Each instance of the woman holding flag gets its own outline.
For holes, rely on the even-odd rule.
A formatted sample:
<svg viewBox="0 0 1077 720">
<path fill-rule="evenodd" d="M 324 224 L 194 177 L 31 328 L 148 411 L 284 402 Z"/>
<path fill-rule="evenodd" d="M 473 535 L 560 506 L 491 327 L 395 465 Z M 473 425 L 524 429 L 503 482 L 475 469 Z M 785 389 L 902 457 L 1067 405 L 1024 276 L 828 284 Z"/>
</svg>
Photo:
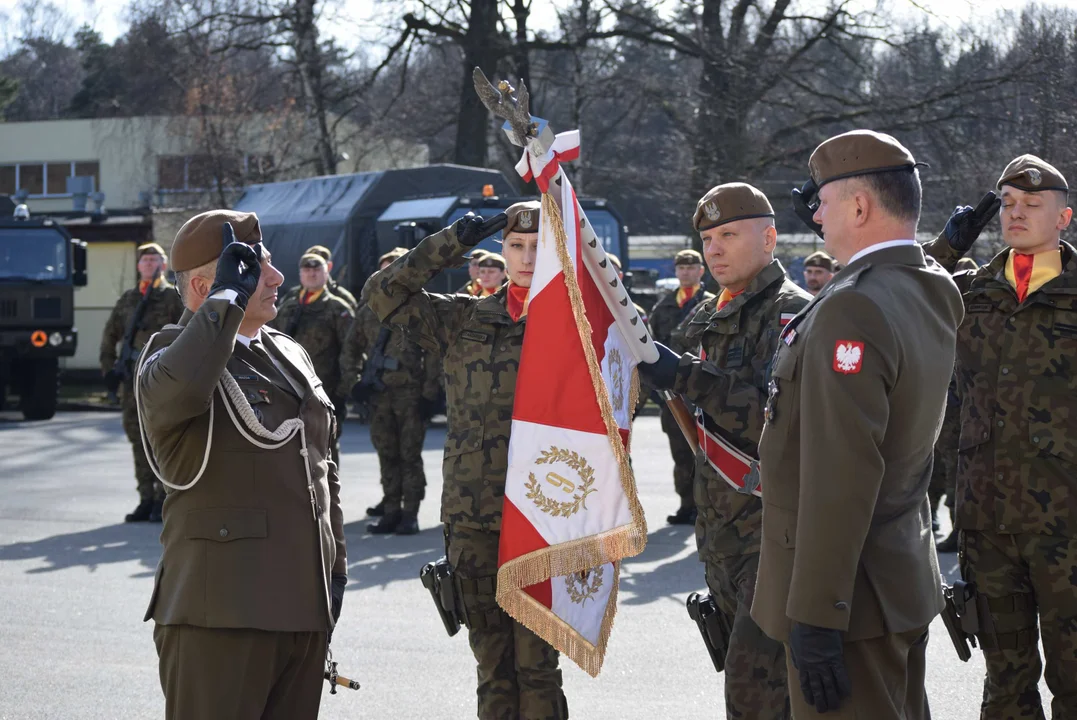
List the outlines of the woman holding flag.
<svg viewBox="0 0 1077 720">
<path fill-rule="evenodd" d="M 367 282 L 363 295 L 381 322 L 401 327 L 426 349 L 440 353 L 444 362 L 448 425 L 443 467 L 444 483 L 441 520 L 445 525 L 448 558 L 469 632 L 469 641 L 478 665 L 478 718 L 538 718 L 556 720 L 568 717 L 556 650 L 503 611 L 496 601 L 498 554 L 516 381 L 522 349 L 529 291 L 535 267 L 539 226 L 540 203 L 534 201 L 514 204 L 504 214 L 487 221 L 470 213 L 452 226 L 430 236 Z M 421 289 L 434 276 L 502 227 L 504 231 L 503 251 L 508 279 L 504 287 L 488 297 L 430 294 Z"/>
</svg>

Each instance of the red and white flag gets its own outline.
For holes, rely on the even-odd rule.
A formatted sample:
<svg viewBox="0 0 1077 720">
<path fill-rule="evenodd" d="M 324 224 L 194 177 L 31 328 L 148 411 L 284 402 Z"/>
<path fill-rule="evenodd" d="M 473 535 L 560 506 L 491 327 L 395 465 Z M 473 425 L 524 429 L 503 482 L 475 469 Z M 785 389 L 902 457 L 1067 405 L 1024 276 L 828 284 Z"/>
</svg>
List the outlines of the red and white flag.
<svg viewBox="0 0 1077 720">
<path fill-rule="evenodd" d="M 537 258 L 529 296 L 526 329 L 516 387 L 500 545 L 497 599 L 504 610 L 594 676 L 600 671 L 615 612 L 620 559 L 638 554 L 645 547 L 647 531 L 628 458 L 631 419 L 639 394 L 636 363 L 657 358 L 657 350 L 582 211 L 569 181 L 555 164 L 578 153 L 578 133 L 565 133 L 539 168 L 522 161 L 521 175 L 533 175 L 543 190 Z"/>
</svg>

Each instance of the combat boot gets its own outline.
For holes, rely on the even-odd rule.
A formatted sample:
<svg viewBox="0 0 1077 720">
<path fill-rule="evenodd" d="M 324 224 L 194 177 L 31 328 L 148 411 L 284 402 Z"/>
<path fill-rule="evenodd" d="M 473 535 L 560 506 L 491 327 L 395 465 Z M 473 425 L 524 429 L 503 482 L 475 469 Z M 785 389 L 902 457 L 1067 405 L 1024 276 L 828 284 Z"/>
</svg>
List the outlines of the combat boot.
<svg viewBox="0 0 1077 720">
<path fill-rule="evenodd" d="M 152 499 L 143 499 L 139 504 L 134 511 L 125 516 L 125 522 L 145 522 L 150 520 L 153 508 L 153 503 Z"/>
<path fill-rule="evenodd" d="M 155 500 L 153 502 L 151 511 L 148 518 L 148 521 L 154 523 L 161 523 L 163 520 L 163 500 Z"/>
<path fill-rule="evenodd" d="M 367 532 L 376 535 L 390 534 L 395 533 L 402 520 L 402 514 L 400 510 L 389 510 L 374 524 L 367 525 Z"/>
<path fill-rule="evenodd" d="M 417 520 L 417 512 L 403 512 L 399 523 L 395 531 L 396 535 L 414 535 L 419 533 L 419 526 Z"/>
<path fill-rule="evenodd" d="M 383 498 L 377 505 L 367 508 L 366 512 L 369 517 L 382 517 L 385 513 L 385 499 Z"/>
<path fill-rule="evenodd" d="M 682 507 L 674 514 L 667 516 L 667 522 L 672 525 L 694 525 L 697 517 L 697 508 L 686 508 Z"/>
</svg>

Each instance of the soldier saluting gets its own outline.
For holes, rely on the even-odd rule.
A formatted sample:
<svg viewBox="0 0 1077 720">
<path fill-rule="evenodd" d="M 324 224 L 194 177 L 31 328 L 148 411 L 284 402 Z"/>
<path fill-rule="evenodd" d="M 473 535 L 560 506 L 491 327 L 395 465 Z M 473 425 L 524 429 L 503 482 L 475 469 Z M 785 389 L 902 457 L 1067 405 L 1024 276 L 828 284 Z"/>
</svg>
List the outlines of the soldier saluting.
<svg viewBox="0 0 1077 720">
<path fill-rule="evenodd" d="M 276 315 L 276 292 L 283 279 L 263 245 L 256 215 L 216 209 L 196 216 L 182 226 L 173 245 L 174 268 L 186 309 L 178 324 L 164 329 L 150 340 L 140 358 L 136 381 L 139 415 L 151 461 L 168 490 L 163 516 L 162 553 L 146 618 L 152 618 L 167 716 L 178 720 L 239 717 L 314 718 L 318 713 L 328 639 L 341 610 L 347 567 L 336 467 L 329 454 L 334 432 L 334 409 L 304 349 L 289 337 L 265 326 Z"/>
<path fill-rule="evenodd" d="M 762 507 L 758 485 L 758 441 L 763 427 L 769 368 L 782 328 L 807 304 L 811 297 L 786 277 L 784 267 L 772 256 L 777 242 L 773 208 L 762 191 L 743 183 L 729 183 L 712 188 L 698 203 L 692 222 L 702 238 L 703 255 L 712 274 L 723 288 L 720 296 L 706 301 L 683 328 L 684 344 L 697 349 L 698 357 L 687 353 L 679 358 L 662 345 L 659 363 L 638 366 L 651 385 L 659 389 L 672 389 L 696 405 L 700 447 L 706 458 L 695 482 L 697 544 L 701 560 L 706 564 L 706 581 L 721 617 L 721 638 L 714 648 L 724 666 L 727 717 L 767 720 L 790 717 L 783 644 L 764 635 L 750 615 L 759 559 Z"/>
<path fill-rule="evenodd" d="M 788 645 L 790 697 L 796 719 L 841 709 L 841 717 L 871 717 L 880 720 L 917 720 L 929 716 L 924 681 L 928 625 L 944 606 L 927 496 L 935 437 L 944 411 L 957 331 L 963 313 L 960 295 L 947 271 L 925 255 L 914 239 L 921 208 L 921 184 L 913 155 L 893 137 L 861 129 L 831 138 L 816 148 L 808 162 L 818 198 L 812 221 L 820 225 L 827 251 L 845 267 L 784 329 L 772 365 L 765 426 L 759 446 L 763 491 L 763 527 L 760 562 L 751 614 L 766 634 Z"/>
<path fill-rule="evenodd" d="M 151 336 L 165 326 L 178 320 L 183 311 L 183 305 L 175 288 L 163 277 L 168 266 L 165 251 L 156 243 L 147 243 L 136 248 L 139 286 L 125 291 L 114 306 L 104 329 L 100 349 L 100 365 L 107 384 L 120 388 L 122 423 L 125 433 L 132 444 L 139 502 L 134 511 L 126 515 L 125 522 L 161 521 L 161 510 L 165 495 L 163 487 L 154 475 L 146 458 L 138 427 L 138 420 L 133 388 L 134 364 L 139 352 Z M 117 355 L 117 346 L 122 343 L 121 355 Z M 128 358 L 124 363 L 118 362 L 122 355 Z"/>
<path fill-rule="evenodd" d="M 1035 156 L 1025 154 L 1009 163 L 998 180 L 1002 237 L 1008 247 L 982 268 L 955 274 L 967 311 L 957 337 L 956 390 L 960 402 L 955 525 L 959 532 L 959 559 L 963 581 L 976 584 L 980 625 L 977 635 L 987 664 L 981 718 L 1045 718 L 1038 686 L 1043 666 L 1036 642 L 1042 640 L 1046 662 L 1045 680 L 1053 695 L 1052 717 L 1077 718 L 1077 439 L 1077 250 L 1059 237 L 1072 220 L 1067 181 L 1054 166 Z M 986 197 L 979 208 L 958 208 L 930 251 L 952 269 L 993 216 L 993 208 Z"/>
</svg>

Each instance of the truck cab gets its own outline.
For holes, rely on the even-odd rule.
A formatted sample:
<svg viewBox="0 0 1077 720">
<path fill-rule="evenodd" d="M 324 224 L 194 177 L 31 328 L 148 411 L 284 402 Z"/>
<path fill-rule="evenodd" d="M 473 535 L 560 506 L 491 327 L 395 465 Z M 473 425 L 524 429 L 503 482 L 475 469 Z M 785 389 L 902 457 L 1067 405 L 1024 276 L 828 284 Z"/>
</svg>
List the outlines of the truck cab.
<svg viewBox="0 0 1077 720">
<path fill-rule="evenodd" d="M 74 356 L 77 345 L 77 331 L 74 325 L 74 288 L 86 285 L 86 244 L 73 238 L 63 226 L 48 218 L 31 218 L 25 205 L 16 206 L 7 197 L 0 198 L 0 345 L 0 406 L 8 392 L 19 396 L 19 407 L 26 420 L 43 420 L 51 418 L 56 412 L 58 385 L 58 358 Z"/>
</svg>

